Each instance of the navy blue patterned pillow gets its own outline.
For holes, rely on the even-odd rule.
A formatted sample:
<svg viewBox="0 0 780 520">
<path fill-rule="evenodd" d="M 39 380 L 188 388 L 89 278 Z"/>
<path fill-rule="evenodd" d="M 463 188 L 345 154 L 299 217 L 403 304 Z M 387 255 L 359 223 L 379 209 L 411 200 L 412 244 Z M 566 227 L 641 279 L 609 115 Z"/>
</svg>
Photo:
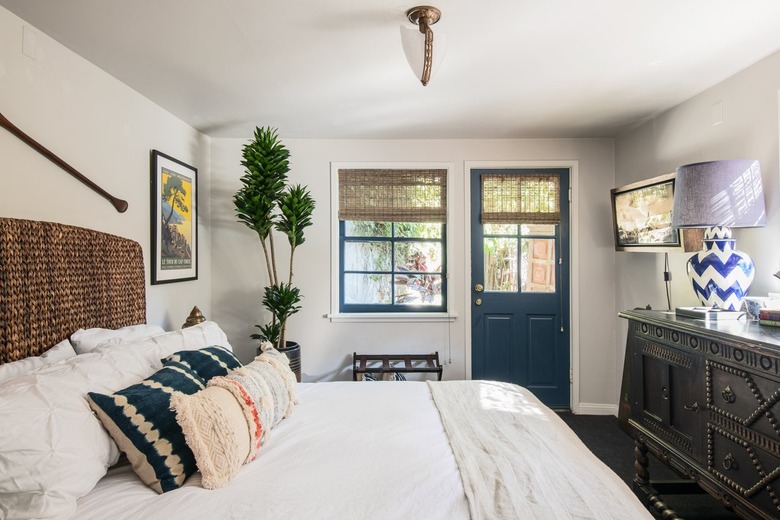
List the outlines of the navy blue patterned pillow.
<svg viewBox="0 0 780 520">
<path fill-rule="evenodd" d="M 402 373 L 396 372 L 388 373 L 383 376 L 383 380 L 388 381 L 406 381 L 405 377 Z M 365 381 L 378 381 L 376 375 L 372 373 L 364 373 L 362 380 Z"/>
<path fill-rule="evenodd" d="M 232 370 L 242 366 L 239 360 L 235 357 L 231 351 L 223 347 L 217 345 L 197 350 L 179 351 L 162 360 L 165 365 L 170 361 L 174 361 L 182 363 L 188 366 L 207 382 L 213 377 L 218 376 L 225 376 Z"/>
<path fill-rule="evenodd" d="M 194 371 L 184 364 L 172 361 L 143 381 L 111 395 L 105 395 L 92 392 L 88 393 L 89 404 L 119 447 L 127 456 L 136 472 L 145 483 L 160 494 L 181 487 L 188 476 L 197 471 L 194 455 L 187 445 L 181 428 L 176 421 L 175 413 L 169 409 L 171 395 L 175 392 L 193 394 L 206 387 L 206 382 Z"/>
<path fill-rule="evenodd" d="M 406 381 L 406 378 L 402 373 L 398 372 L 394 372 L 388 380 L 393 381 Z"/>
</svg>

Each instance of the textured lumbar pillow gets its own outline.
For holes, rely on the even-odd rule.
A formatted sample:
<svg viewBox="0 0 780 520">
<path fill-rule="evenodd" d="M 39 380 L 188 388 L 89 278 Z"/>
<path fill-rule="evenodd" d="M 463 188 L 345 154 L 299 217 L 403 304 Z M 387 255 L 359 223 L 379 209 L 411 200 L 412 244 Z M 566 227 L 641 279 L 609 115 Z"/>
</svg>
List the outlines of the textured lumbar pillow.
<svg viewBox="0 0 780 520">
<path fill-rule="evenodd" d="M 233 479 L 241 465 L 255 459 L 263 440 L 268 438 L 269 431 L 283 418 L 291 413 L 297 400 L 295 376 L 290 369 L 287 357 L 275 350 L 269 350 L 264 352 L 251 363 L 233 370 L 226 375 L 211 378 L 206 389 L 193 395 L 174 395 L 171 399 L 171 408 L 176 412 L 176 418 L 193 453 L 198 467 L 202 475 L 203 488 L 212 489 L 223 487 Z"/>
<path fill-rule="evenodd" d="M 88 399 L 91 407 L 121 450 L 125 452 L 135 471 L 144 482 L 160 494 L 181 487 L 188 476 L 197 471 L 195 459 L 191 450 L 187 445 L 182 431 L 170 406 L 171 397 L 178 393 L 193 394 L 205 388 L 207 383 L 192 369 L 180 362 L 168 361 L 161 369 L 143 381 L 110 395 L 89 392 Z"/>
<path fill-rule="evenodd" d="M 171 399 L 171 408 L 175 411 L 177 421 L 181 427 L 187 443 L 194 455 L 198 468 L 202 475 L 203 488 L 212 489 L 223 487 L 231 481 L 242 464 L 254 459 L 259 449 L 262 430 L 257 412 L 252 401 L 237 383 L 231 388 L 212 385 L 194 395 L 176 394 Z"/>
</svg>

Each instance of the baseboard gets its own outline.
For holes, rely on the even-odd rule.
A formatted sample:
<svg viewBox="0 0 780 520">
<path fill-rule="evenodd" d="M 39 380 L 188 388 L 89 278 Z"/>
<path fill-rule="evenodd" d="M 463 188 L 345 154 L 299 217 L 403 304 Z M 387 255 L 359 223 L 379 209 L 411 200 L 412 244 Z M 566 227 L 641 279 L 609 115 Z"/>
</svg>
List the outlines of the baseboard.
<svg viewBox="0 0 780 520">
<path fill-rule="evenodd" d="M 612 415 L 616 417 L 618 416 L 618 406 L 616 405 L 592 403 L 579 403 L 576 409 L 571 411 L 576 414 L 583 415 Z"/>
</svg>

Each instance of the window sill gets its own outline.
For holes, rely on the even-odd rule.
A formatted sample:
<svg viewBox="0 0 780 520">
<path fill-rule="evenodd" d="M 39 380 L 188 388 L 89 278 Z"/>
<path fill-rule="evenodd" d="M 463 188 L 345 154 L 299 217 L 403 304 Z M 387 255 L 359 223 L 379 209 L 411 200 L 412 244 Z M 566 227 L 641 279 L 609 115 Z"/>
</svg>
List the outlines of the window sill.
<svg viewBox="0 0 780 520">
<path fill-rule="evenodd" d="M 454 322 L 458 317 L 458 315 L 449 313 L 335 313 L 322 316 L 335 323 L 349 323 L 366 322 L 381 323 L 416 322 L 420 323 L 431 322 Z"/>
</svg>

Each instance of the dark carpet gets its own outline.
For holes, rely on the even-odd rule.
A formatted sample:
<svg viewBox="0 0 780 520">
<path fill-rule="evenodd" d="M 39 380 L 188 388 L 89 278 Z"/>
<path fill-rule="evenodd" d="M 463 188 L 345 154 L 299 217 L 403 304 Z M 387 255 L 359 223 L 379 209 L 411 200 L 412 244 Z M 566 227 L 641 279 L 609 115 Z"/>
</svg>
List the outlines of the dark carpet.
<svg viewBox="0 0 780 520">
<path fill-rule="evenodd" d="M 630 486 L 634 476 L 634 440 L 620 428 L 617 418 L 613 416 L 575 415 L 569 412 L 562 412 L 558 414 L 581 439 L 587 447 Z M 703 493 L 694 495 L 679 494 L 662 495 L 668 506 L 675 510 L 679 515 L 687 520 L 733 520 L 739 517 L 727 510 L 715 499 Z M 653 456 L 649 454 L 650 460 L 649 469 L 652 480 L 678 479 L 678 475 Z M 656 518 L 661 519 L 663 517 L 650 508 Z"/>
</svg>

